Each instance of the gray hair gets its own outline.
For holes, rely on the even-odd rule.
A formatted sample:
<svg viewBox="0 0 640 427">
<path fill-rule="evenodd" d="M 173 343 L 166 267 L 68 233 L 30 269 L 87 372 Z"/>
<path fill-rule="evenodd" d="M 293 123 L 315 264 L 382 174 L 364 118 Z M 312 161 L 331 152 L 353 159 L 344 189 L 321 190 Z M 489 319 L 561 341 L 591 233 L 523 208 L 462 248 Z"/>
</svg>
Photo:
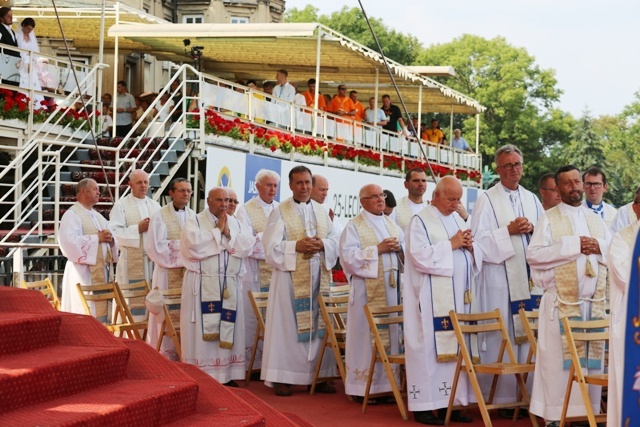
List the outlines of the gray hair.
<svg viewBox="0 0 640 427">
<path fill-rule="evenodd" d="M 89 178 L 85 178 L 78 182 L 76 186 L 76 194 L 78 194 L 83 190 L 89 188 L 90 183 L 96 183 L 95 179 Z"/>
<path fill-rule="evenodd" d="M 498 148 L 498 149 L 495 154 L 494 159 L 496 165 L 498 160 L 501 155 L 506 154 L 516 153 L 520 155 L 520 157 L 523 157 L 522 153 L 520 149 L 514 145 L 510 144 L 508 144 Z"/>
<path fill-rule="evenodd" d="M 271 170 L 266 169 L 262 169 L 260 170 L 259 170 L 255 177 L 255 181 L 256 183 L 260 183 L 265 179 L 269 178 L 274 179 L 279 183 L 280 182 L 280 178 L 279 174 Z"/>
<path fill-rule="evenodd" d="M 457 183 L 460 188 L 462 188 L 462 185 L 460 181 L 457 177 L 451 175 L 447 175 L 440 178 L 437 183 L 434 192 L 439 194 L 442 195 L 442 191 L 447 187 L 453 184 L 454 182 Z"/>
</svg>

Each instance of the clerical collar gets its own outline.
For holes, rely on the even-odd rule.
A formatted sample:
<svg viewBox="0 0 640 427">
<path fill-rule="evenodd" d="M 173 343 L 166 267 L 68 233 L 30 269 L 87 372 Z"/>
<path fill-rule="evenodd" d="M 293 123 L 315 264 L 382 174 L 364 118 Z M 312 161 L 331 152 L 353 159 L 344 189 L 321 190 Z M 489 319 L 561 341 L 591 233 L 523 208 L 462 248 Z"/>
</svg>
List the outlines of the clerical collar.
<svg viewBox="0 0 640 427">
<path fill-rule="evenodd" d="M 293 197 L 293 201 L 297 204 L 309 204 L 311 203 L 311 199 L 307 200 L 309 201 L 303 202 L 299 201 L 294 198 Z"/>
<path fill-rule="evenodd" d="M 173 207 L 176 212 L 185 211 L 186 207 L 186 206 L 182 208 L 181 209 L 176 207 L 173 203 L 172 205 Z"/>
</svg>

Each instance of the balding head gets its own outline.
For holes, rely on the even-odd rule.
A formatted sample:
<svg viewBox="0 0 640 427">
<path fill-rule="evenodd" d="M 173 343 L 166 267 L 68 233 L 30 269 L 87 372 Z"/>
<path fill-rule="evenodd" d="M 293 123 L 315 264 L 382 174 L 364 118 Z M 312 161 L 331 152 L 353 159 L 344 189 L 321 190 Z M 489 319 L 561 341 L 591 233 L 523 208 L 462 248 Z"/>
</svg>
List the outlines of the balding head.
<svg viewBox="0 0 640 427">
<path fill-rule="evenodd" d="M 207 203 L 209 210 L 215 217 L 219 218 L 223 215 L 227 213 L 229 197 L 226 189 L 222 187 L 214 187 L 209 191 L 207 199 Z"/>
<path fill-rule="evenodd" d="M 148 175 L 145 171 L 140 169 L 136 169 L 130 174 L 129 181 L 129 185 L 131 189 L 131 192 L 134 197 L 139 199 L 143 199 L 146 197 L 149 187 L 149 179 Z"/>
<path fill-rule="evenodd" d="M 321 175 L 312 175 L 312 184 L 311 199 L 318 203 L 323 204 L 328 194 L 329 186 L 327 179 Z"/>
<path fill-rule="evenodd" d="M 81 205 L 87 209 L 92 209 L 95 204 L 98 203 L 100 195 L 100 191 L 96 181 L 90 178 L 86 178 L 78 182 L 76 189 L 76 199 Z"/>
<path fill-rule="evenodd" d="M 446 176 L 439 179 L 439 180 L 434 191 L 431 204 L 441 213 L 446 216 L 450 215 L 455 212 L 462 197 L 463 193 L 463 188 L 459 180 L 453 176 Z"/>
<path fill-rule="evenodd" d="M 380 186 L 373 184 L 369 184 L 362 187 L 359 193 L 360 202 L 364 210 L 374 215 L 382 215 L 385 208 L 385 194 Z"/>
</svg>

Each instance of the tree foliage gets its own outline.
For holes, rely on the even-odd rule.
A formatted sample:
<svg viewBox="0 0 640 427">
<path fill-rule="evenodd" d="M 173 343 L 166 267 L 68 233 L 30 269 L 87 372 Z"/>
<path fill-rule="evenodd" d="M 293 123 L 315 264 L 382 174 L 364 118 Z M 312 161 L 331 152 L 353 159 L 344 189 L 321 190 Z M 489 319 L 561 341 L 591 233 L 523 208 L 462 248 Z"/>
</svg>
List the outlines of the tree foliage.
<svg viewBox="0 0 640 427">
<path fill-rule="evenodd" d="M 377 52 L 378 48 L 365 19 L 361 9 L 355 7 L 350 9 L 346 6 L 330 15 L 318 15 L 318 9 L 308 4 L 304 9 L 292 8 L 285 13 L 285 22 L 317 22 L 325 25 L 334 30 L 339 32 Z M 416 37 L 407 35 L 387 27 L 380 19 L 369 17 L 373 28 L 386 56 L 402 64 L 412 64 L 423 49 L 422 45 Z"/>
</svg>

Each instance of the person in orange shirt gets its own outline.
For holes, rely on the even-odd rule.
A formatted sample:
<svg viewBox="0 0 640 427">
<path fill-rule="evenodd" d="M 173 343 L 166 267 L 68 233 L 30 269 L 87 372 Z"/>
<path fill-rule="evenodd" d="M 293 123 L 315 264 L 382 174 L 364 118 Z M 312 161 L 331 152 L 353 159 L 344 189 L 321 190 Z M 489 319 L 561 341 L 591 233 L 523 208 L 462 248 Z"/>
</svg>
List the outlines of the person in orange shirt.
<svg viewBox="0 0 640 427">
<path fill-rule="evenodd" d="M 353 101 L 355 109 L 356 109 L 356 113 L 354 117 L 354 120 L 360 122 L 363 120 L 364 116 L 364 108 L 363 106 L 358 99 L 358 93 L 356 90 L 352 90 L 349 94 L 351 100 Z"/>
<path fill-rule="evenodd" d="M 307 81 L 308 90 L 302 93 L 305 99 L 307 107 L 314 108 L 314 102 L 316 86 L 316 80 L 312 78 Z M 318 97 L 318 101 L 317 110 L 326 110 L 326 105 L 325 98 L 318 92 L 319 96 Z"/>
<path fill-rule="evenodd" d="M 431 127 L 427 129 L 422 132 L 422 139 L 427 140 L 434 143 L 442 144 L 444 139 L 444 135 L 442 131 L 438 127 L 438 121 L 434 118 L 431 122 Z"/>
<path fill-rule="evenodd" d="M 338 88 L 338 95 L 333 98 L 331 102 L 327 107 L 327 111 L 344 117 L 353 119 L 356 115 L 357 111 L 355 106 L 352 100 L 347 95 L 347 87 L 341 84 Z"/>
</svg>

